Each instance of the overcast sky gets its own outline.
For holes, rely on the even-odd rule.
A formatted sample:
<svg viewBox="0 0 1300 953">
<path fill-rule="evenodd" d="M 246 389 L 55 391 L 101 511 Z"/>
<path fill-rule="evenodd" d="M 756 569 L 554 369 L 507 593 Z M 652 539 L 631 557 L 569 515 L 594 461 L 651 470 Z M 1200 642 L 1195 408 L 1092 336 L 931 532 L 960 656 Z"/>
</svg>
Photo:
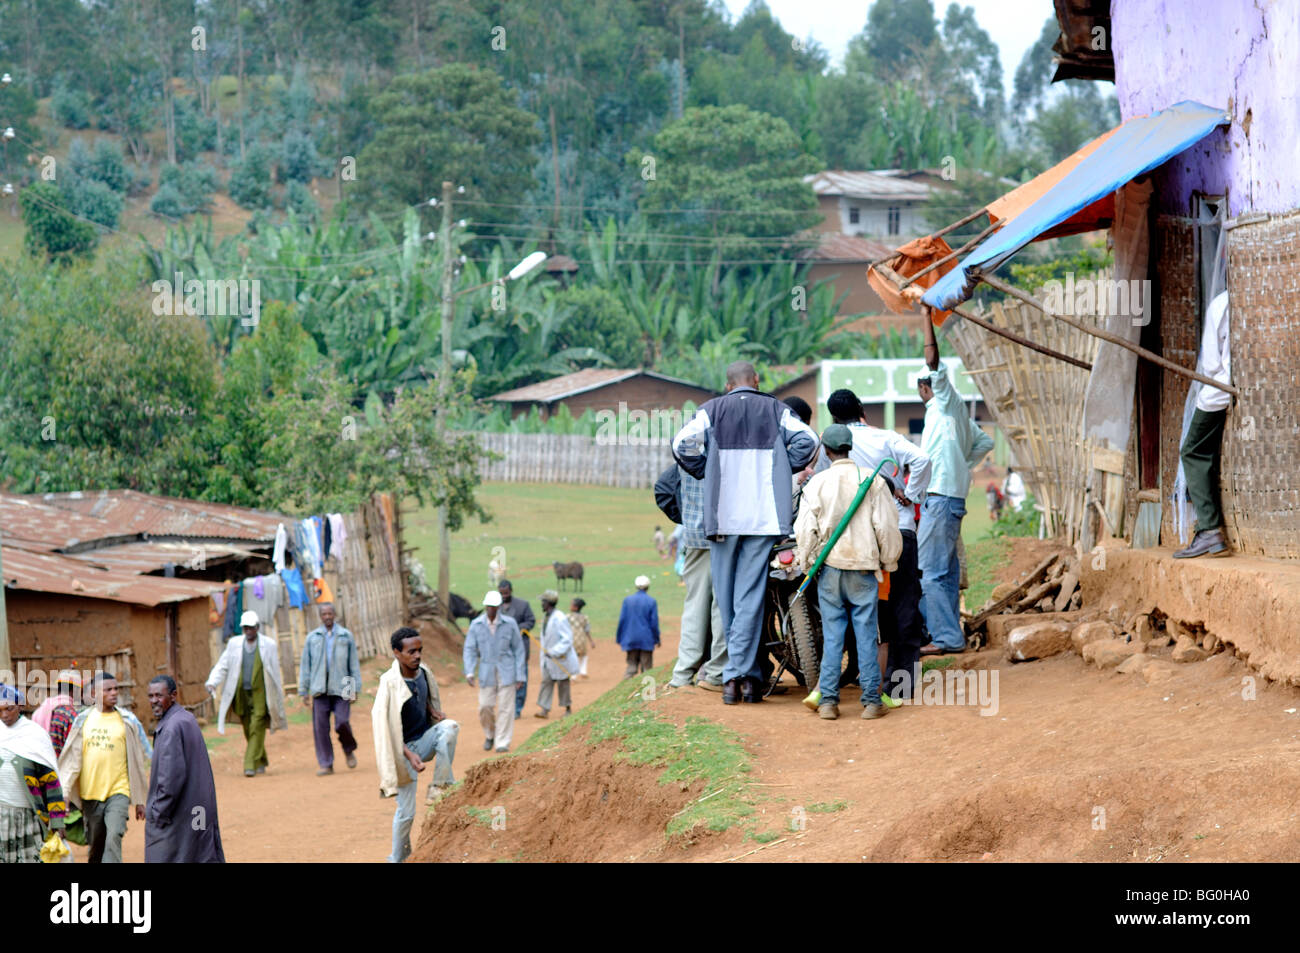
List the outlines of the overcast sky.
<svg viewBox="0 0 1300 953">
<path fill-rule="evenodd" d="M 830 52 L 832 66 L 841 66 L 848 40 L 863 29 L 871 0 L 766 0 L 768 8 L 788 33 L 801 38 L 811 37 Z M 1055 15 L 1052 0 L 962 0 L 961 5 L 974 7 L 978 23 L 1000 48 L 1005 90 L 1010 89 L 1015 70 L 1025 52 L 1038 37 L 1046 20 Z M 723 0 L 734 21 L 740 17 L 751 0 Z M 934 6 L 940 23 L 949 4 L 948 0 L 934 0 Z"/>
</svg>

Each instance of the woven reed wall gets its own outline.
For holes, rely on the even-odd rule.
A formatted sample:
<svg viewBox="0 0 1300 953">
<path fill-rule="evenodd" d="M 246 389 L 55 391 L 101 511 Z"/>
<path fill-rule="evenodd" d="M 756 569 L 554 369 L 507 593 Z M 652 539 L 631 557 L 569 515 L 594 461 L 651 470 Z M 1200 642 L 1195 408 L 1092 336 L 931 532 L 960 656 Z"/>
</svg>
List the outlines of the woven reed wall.
<svg viewBox="0 0 1300 953">
<path fill-rule="evenodd" d="M 1199 347 L 1199 311 L 1194 230 L 1192 220 L 1170 216 L 1159 216 L 1156 229 L 1156 268 L 1160 283 L 1160 325 L 1162 356 L 1189 369 L 1195 369 Z M 1161 545 L 1179 545 L 1174 529 L 1173 512 L 1170 501 L 1177 474 L 1184 407 L 1190 383 L 1189 379 L 1166 370 L 1161 373 L 1160 431 Z"/>
<path fill-rule="evenodd" d="M 1049 532 L 1074 542 L 1082 521 L 1091 454 L 1080 439 L 1084 398 L 1089 372 L 1038 353 L 953 316 L 943 325 L 948 340 L 979 387 L 987 408 L 1010 444 L 1012 460 L 1031 493 L 1048 514 Z M 1099 340 L 1028 305 L 1017 302 L 996 305 L 983 317 L 995 326 L 1010 329 L 1029 339 L 1090 363 L 1095 359 Z M 1096 325 L 1095 316 L 1079 319 Z M 1110 278 L 1109 271 L 1093 277 Z"/>
<path fill-rule="evenodd" d="M 1255 224 L 1243 225 L 1228 232 L 1228 264 L 1231 316 L 1230 332 L 1233 381 L 1241 393 L 1230 412 L 1225 430 L 1222 463 L 1224 518 L 1233 545 L 1243 552 L 1281 558 L 1300 558 L 1300 211 Z"/>
</svg>

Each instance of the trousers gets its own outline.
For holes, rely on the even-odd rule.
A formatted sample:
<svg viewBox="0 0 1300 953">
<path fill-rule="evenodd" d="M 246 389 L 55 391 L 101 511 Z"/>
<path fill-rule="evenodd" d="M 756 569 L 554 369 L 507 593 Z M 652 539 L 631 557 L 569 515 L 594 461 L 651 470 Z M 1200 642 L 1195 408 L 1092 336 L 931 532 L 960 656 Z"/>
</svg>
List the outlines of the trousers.
<svg viewBox="0 0 1300 953">
<path fill-rule="evenodd" d="M 689 685 L 698 676 L 698 680 L 720 684 L 727 659 L 726 632 L 713 591 L 709 550 L 692 548 L 683 550 L 683 570 L 682 577 L 686 590 L 681 621 L 678 655 L 671 681 L 673 685 L 682 686 Z"/>
<path fill-rule="evenodd" d="M 435 759 L 431 787 L 441 787 L 454 783 L 452 767 L 459 730 L 458 723 L 448 718 L 426 729 L 423 735 L 407 744 L 423 762 Z M 404 757 L 401 762 L 412 782 L 399 787 L 392 831 L 392 852 L 387 860 L 393 863 L 401 863 L 410 853 L 410 832 L 413 824 L 418 792 L 418 774 Z"/>
<path fill-rule="evenodd" d="M 725 631 L 728 656 L 722 675 L 724 681 L 742 678 L 761 679 L 762 674 L 758 659 L 762 636 L 764 601 L 767 579 L 767 565 L 776 536 L 746 536 L 736 535 L 710 541 L 710 565 L 714 592 Z"/>
<path fill-rule="evenodd" d="M 494 742 L 496 748 L 508 748 L 511 742 L 516 711 L 515 707 L 516 683 L 510 683 L 500 687 L 479 685 L 479 717 L 486 739 Z"/>
<path fill-rule="evenodd" d="M 1209 412 L 1197 408 L 1194 412 L 1186 437 L 1180 449 L 1180 455 L 1186 479 L 1188 493 L 1196 513 L 1198 531 L 1213 530 L 1223 526 L 1220 496 L 1220 450 L 1228 409 Z"/>
<path fill-rule="evenodd" d="M 330 719 L 332 713 L 336 731 L 345 756 L 355 751 L 358 746 L 350 726 L 350 702 L 341 696 L 319 695 L 313 698 L 313 728 L 316 758 L 321 769 L 332 767 L 334 758 L 333 746 L 330 736 Z"/>
<path fill-rule="evenodd" d="M 82 804 L 85 832 L 89 849 L 88 863 L 122 863 L 122 841 L 127 825 L 131 799 L 127 795 L 115 794 L 103 801 L 84 800 Z"/>
</svg>

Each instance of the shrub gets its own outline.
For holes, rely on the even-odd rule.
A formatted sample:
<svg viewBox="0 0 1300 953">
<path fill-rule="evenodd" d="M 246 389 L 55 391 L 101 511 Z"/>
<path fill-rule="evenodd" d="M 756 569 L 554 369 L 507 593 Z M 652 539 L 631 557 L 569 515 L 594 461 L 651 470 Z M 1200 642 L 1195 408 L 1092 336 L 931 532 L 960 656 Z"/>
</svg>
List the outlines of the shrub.
<svg viewBox="0 0 1300 953">
<path fill-rule="evenodd" d="M 296 215 L 309 218 L 315 218 L 320 213 L 320 207 L 312 195 L 308 186 L 297 180 L 289 182 L 286 192 L 286 208 L 292 211 Z"/>
<path fill-rule="evenodd" d="M 272 207 L 271 186 L 271 158 L 269 149 L 261 143 L 255 143 L 247 148 L 244 159 L 234 164 L 228 184 L 228 191 L 232 199 L 245 208 L 254 210 Z"/>
<path fill-rule="evenodd" d="M 124 204 L 124 196 L 99 180 L 83 176 L 77 176 L 63 186 L 63 190 L 67 197 L 69 209 L 78 215 L 111 229 L 117 226 Z"/>
<path fill-rule="evenodd" d="M 208 164 L 197 160 L 178 165 L 165 165 L 160 169 L 159 178 L 160 192 L 163 187 L 170 186 L 181 209 L 181 216 L 197 211 L 205 211 L 211 207 L 211 193 L 217 189 L 219 182 L 216 170 Z M 178 217 L 172 212 L 163 211 L 151 204 L 151 210 Z M 174 197 L 169 193 L 166 203 L 171 206 Z"/>
<path fill-rule="evenodd" d="M 67 83 L 66 78 L 61 75 L 54 80 L 50 107 L 53 118 L 62 125 L 74 129 L 84 129 L 90 126 L 90 108 L 89 99 L 83 91 L 71 88 Z"/>
<path fill-rule="evenodd" d="M 215 117 L 204 116 L 194 96 L 175 99 L 175 124 L 176 146 L 178 159 L 191 158 L 204 151 L 210 151 L 216 149 L 217 125 Z"/>
<path fill-rule="evenodd" d="M 150 211 L 154 213 L 168 218 L 179 219 L 193 212 L 195 208 L 187 203 L 178 187 L 173 183 L 169 182 L 160 186 L 150 202 Z"/>
<path fill-rule="evenodd" d="M 116 192 L 125 193 L 129 191 L 134 183 L 135 176 L 128 167 L 120 143 L 105 139 L 96 140 L 89 163 L 84 170 L 78 170 L 84 175 L 101 182 Z"/>
<path fill-rule="evenodd" d="M 24 246 L 28 253 L 44 257 L 57 262 L 66 262 L 77 256 L 90 256 L 96 244 L 98 236 L 95 227 L 71 215 L 67 197 L 57 186 L 48 182 L 37 182 L 23 189 L 19 196 L 25 228 Z"/>
<path fill-rule="evenodd" d="M 277 170 L 277 177 L 280 182 L 308 182 L 314 177 L 326 175 L 330 170 L 329 166 L 318 154 L 315 143 L 310 134 L 299 130 L 291 130 L 283 139 L 282 158 Z"/>
</svg>

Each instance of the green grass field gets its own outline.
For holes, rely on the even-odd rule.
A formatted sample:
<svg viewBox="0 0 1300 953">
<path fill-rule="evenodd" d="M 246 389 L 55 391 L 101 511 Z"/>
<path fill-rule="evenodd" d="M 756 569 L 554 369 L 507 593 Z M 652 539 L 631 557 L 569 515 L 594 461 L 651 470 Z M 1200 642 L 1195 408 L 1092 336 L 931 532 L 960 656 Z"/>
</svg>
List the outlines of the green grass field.
<svg viewBox="0 0 1300 953">
<path fill-rule="evenodd" d="M 674 526 L 655 507 L 651 491 L 581 485 L 486 483 L 479 488 L 478 497 L 493 519 L 488 523 L 473 519 L 452 536 L 451 589 L 478 605 L 488 587 L 488 565 L 495 547 L 504 547 L 509 576 L 518 595 L 528 600 L 537 613 L 539 593 L 556 585 L 551 562 L 581 561 L 585 566 L 584 595 L 595 638 L 612 640 L 622 599 L 633 591 L 633 579 L 642 572 L 652 579 L 651 592 L 659 602 L 662 624 L 667 632 L 680 616 L 682 592 L 669 560 L 659 560 L 651 540 L 656 524 L 669 536 Z M 435 510 L 428 508 L 411 517 L 406 528 L 407 544 L 416 547 L 431 586 L 437 583 L 438 552 Z M 986 535 L 990 527 L 982 485 L 971 488 L 962 535 L 970 548 Z M 1001 548 L 979 546 L 995 559 Z M 561 593 L 565 609 L 571 596 Z M 987 578 L 982 566 L 980 584 Z"/>
<path fill-rule="evenodd" d="M 479 488 L 478 497 L 493 519 L 489 523 L 472 520 L 452 536 L 451 589 L 478 605 L 489 587 L 488 566 L 496 546 L 504 547 L 509 576 L 516 594 L 528 600 L 537 613 L 539 594 L 549 587 L 558 589 L 551 563 L 577 561 L 584 563 L 583 592 L 594 638 L 613 638 L 622 600 L 634 590 L 633 581 L 639 573 L 651 577 L 651 593 L 658 601 L 665 630 L 680 617 L 682 592 L 670 561 L 659 559 L 651 540 L 656 524 L 669 536 L 674 526 L 655 508 L 652 491 L 590 486 L 488 483 Z M 416 547 L 431 586 L 437 586 L 438 549 L 435 510 L 427 509 L 412 517 L 406 527 L 407 544 Z M 567 610 L 574 583 L 567 581 L 568 594 L 561 592 L 561 607 Z"/>
</svg>

